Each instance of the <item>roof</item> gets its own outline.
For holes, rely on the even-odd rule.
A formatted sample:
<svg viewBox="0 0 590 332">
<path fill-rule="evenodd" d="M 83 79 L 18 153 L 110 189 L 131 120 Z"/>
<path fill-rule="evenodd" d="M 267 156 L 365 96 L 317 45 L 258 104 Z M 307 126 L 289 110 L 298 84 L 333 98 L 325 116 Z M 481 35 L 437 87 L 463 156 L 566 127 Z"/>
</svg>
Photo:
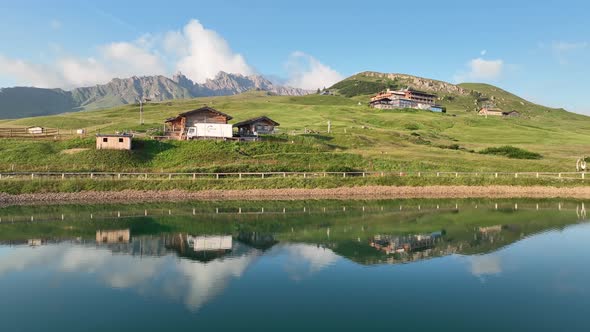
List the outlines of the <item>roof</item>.
<svg viewBox="0 0 590 332">
<path fill-rule="evenodd" d="M 422 91 L 410 89 L 407 90 L 407 91 L 414 94 L 418 94 L 420 95 L 434 97 L 438 97 L 437 95 L 430 93 Z"/>
<path fill-rule="evenodd" d="M 192 114 L 206 111 L 218 114 L 225 117 L 229 120 L 233 119 L 233 117 L 229 115 L 207 106 L 184 112 L 179 114 L 175 117 L 170 118 L 166 119 L 166 122 L 170 122 L 182 117 L 184 117 Z"/>
<path fill-rule="evenodd" d="M 126 137 L 131 138 L 134 136 L 131 134 L 96 134 L 96 137 Z"/>
<path fill-rule="evenodd" d="M 232 126 L 237 127 L 238 127 L 254 123 L 265 120 L 271 122 L 274 126 L 278 126 L 281 125 L 277 122 L 271 119 L 266 116 L 262 116 L 258 117 L 250 119 L 237 123 Z"/>
<path fill-rule="evenodd" d="M 499 112 L 505 112 L 501 109 L 497 108 L 483 108 L 479 111 L 482 112 L 480 111 L 488 112 L 486 111 Z"/>
</svg>

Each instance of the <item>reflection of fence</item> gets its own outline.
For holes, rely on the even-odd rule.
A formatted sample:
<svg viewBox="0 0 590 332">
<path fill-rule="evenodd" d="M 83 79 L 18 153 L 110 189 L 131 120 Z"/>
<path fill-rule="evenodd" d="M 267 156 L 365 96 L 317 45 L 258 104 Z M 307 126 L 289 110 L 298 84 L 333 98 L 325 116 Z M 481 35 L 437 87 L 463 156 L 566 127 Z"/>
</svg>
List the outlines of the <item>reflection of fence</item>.
<svg viewBox="0 0 590 332">
<path fill-rule="evenodd" d="M 62 130 L 55 128 L 0 128 L 0 138 L 40 138 L 62 136 L 68 136 L 77 134 L 76 130 Z"/>
<path fill-rule="evenodd" d="M 252 216 L 256 218 L 267 215 L 273 219 L 283 215 L 354 214 L 360 215 L 383 214 L 432 213 L 459 211 L 470 209 L 493 211 L 537 211 L 541 213 L 550 211 L 567 212 L 571 213 L 575 212 L 578 220 L 586 220 L 587 216 L 584 202 L 557 202 L 551 203 L 542 201 L 538 203 L 530 202 L 509 202 L 501 201 L 497 203 L 467 203 L 463 202 L 436 204 L 432 202 L 425 204 L 418 204 L 401 201 L 399 205 L 348 205 L 323 207 L 316 205 L 312 206 L 284 207 L 277 206 L 267 207 L 230 207 L 192 208 L 188 207 L 158 208 L 114 210 L 98 209 L 94 211 L 88 211 L 77 213 L 68 212 L 62 213 L 56 211 L 42 214 L 24 215 L 3 215 L 0 209 L 0 225 L 20 222 L 29 223 L 61 221 L 110 220 L 152 217 L 201 217 L 205 216 L 209 218 L 216 216 L 234 218 Z"/>
<path fill-rule="evenodd" d="M 260 179 L 283 178 L 323 178 L 327 177 L 342 178 L 385 177 L 442 178 L 504 179 L 510 178 L 521 179 L 541 179 L 586 180 L 586 173 L 574 172 L 450 172 L 377 172 L 373 171 L 365 172 L 244 172 L 222 173 L 160 173 L 138 172 L 14 172 L 0 173 L 0 179 L 15 179 L 19 180 L 36 179 L 83 179 L 106 180 L 181 180 L 214 179 L 218 180 L 225 179 Z"/>
</svg>

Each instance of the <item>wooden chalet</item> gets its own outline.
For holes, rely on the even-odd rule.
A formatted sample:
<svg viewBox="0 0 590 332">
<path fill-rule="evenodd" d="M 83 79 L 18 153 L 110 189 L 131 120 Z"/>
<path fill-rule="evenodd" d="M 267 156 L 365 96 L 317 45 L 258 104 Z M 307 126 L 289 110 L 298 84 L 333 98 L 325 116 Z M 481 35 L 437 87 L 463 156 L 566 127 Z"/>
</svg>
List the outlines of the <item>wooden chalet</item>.
<svg viewBox="0 0 590 332">
<path fill-rule="evenodd" d="M 479 111 L 478 115 L 489 116 L 512 117 L 516 117 L 521 116 L 519 112 L 515 110 L 509 111 L 503 111 L 502 109 L 494 108 L 483 108 Z"/>
<path fill-rule="evenodd" d="M 479 111 L 479 115 L 488 116 L 503 116 L 504 111 L 502 109 L 496 108 L 490 108 L 484 107 Z"/>
<path fill-rule="evenodd" d="M 273 134 L 275 131 L 275 127 L 280 126 L 279 123 L 265 116 L 255 118 L 251 119 L 240 122 L 233 125 L 236 128 L 238 128 L 238 136 L 243 137 L 254 137 L 258 136 L 262 134 Z"/>
<path fill-rule="evenodd" d="M 177 138 L 182 139 L 186 132 L 186 128 L 195 126 L 199 123 L 228 124 L 226 123 L 234 117 L 207 106 L 201 108 L 184 112 L 172 118 L 169 118 L 165 121 L 166 125 L 167 136 L 171 136 Z"/>
</svg>

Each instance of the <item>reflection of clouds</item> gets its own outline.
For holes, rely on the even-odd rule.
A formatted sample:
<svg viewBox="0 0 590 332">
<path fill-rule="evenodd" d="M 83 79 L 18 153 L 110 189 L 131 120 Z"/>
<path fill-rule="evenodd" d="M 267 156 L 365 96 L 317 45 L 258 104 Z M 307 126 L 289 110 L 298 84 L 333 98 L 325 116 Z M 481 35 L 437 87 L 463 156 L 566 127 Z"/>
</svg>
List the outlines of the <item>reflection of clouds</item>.
<svg viewBox="0 0 590 332">
<path fill-rule="evenodd" d="M 173 255 L 158 257 L 141 257 L 126 255 L 113 255 L 108 249 L 61 244 L 34 248 L 18 247 L 0 254 L 0 276 L 8 273 L 23 271 L 32 268 L 42 267 L 46 269 L 67 273 L 86 273 L 94 276 L 99 280 L 114 288 L 132 289 L 140 293 L 156 293 L 183 300 L 189 309 L 196 310 L 223 291 L 232 278 L 239 278 L 258 255 L 257 250 L 250 250 L 240 256 L 211 261 L 207 263 L 179 260 Z"/>
<path fill-rule="evenodd" d="M 332 250 L 311 245 L 305 244 L 294 244 L 282 246 L 278 249 L 284 251 L 288 256 L 286 268 L 287 271 L 293 279 L 299 280 L 333 264 L 338 260 L 339 256 L 335 254 Z"/>
<path fill-rule="evenodd" d="M 487 255 L 483 256 L 470 256 L 471 267 L 471 271 L 472 275 L 479 277 L 490 275 L 500 274 L 502 271 L 501 260 L 499 256 L 491 255 Z"/>
</svg>

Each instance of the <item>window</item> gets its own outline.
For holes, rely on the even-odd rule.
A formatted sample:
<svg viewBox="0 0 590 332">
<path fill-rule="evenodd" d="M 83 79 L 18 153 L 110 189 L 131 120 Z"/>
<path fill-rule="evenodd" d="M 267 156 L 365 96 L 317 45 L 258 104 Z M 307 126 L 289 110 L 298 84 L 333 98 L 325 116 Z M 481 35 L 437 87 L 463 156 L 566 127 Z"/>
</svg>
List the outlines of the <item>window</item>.
<svg viewBox="0 0 590 332">
<path fill-rule="evenodd" d="M 103 138 L 103 142 L 106 143 L 108 142 L 108 138 L 104 137 L 106 138 Z"/>
<path fill-rule="evenodd" d="M 124 141 L 124 139 L 123 138 L 119 138 L 119 143 L 123 143 Z"/>
</svg>

